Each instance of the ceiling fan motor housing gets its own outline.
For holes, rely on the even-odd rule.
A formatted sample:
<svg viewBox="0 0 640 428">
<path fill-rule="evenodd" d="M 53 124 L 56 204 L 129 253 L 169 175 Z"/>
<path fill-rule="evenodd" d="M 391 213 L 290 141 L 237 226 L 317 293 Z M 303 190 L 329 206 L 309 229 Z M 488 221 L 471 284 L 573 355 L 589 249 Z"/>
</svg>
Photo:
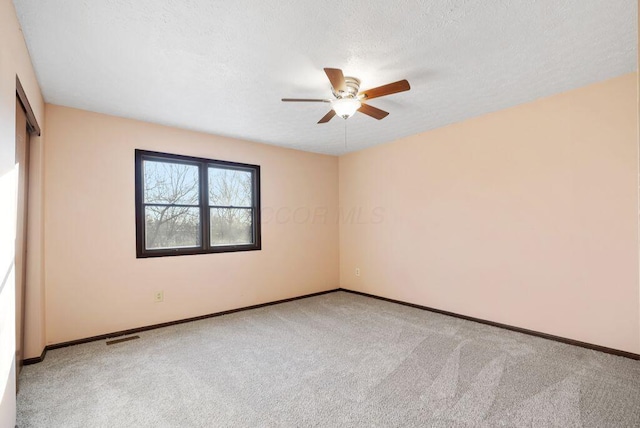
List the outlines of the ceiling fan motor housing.
<svg viewBox="0 0 640 428">
<path fill-rule="evenodd" d="M 346 91 L 337 91 L 332 88 L 333 95 L 338 99 L 343 98 L 356 98 L 359 91 L 361 80 L 354 77 L 349 76 L 345 76 L 344 79 L 345 81 Z"/>
</svg>

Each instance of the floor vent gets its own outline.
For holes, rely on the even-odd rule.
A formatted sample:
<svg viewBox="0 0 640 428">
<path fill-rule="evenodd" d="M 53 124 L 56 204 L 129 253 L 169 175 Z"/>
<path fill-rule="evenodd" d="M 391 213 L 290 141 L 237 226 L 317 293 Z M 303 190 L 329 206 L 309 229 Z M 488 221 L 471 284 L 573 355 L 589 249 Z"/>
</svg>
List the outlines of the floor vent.
<svg viewBox="0 0 640 428">
<path fill-rule="evenodd" d="M 131 336 L 119 339 L 117 339 L 109 341 L 106 342 L 106 345 L 110 345 L 124 342 L 141 338 L 137 335 L 133 336 Z"/>
</svg>

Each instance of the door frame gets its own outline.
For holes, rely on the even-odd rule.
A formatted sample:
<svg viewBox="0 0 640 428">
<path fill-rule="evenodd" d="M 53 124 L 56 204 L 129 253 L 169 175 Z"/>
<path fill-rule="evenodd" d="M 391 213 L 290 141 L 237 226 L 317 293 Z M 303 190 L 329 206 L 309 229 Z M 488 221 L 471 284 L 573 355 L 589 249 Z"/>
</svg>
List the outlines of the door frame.
<svg viewBox="0 0 640 428">
<path fill-rule="evenodd" d="M 27 260 L 26 255 L 28 238 L 27 237 L 29 210 L 28 198 L 29 190 L 29 177 L 27 176 L 25 180 L 25 188 L 24 192 L 25 204 L 24 220 L 22 230 L 16 230 L 16 237 L 22 240 L 23 253 L 21 266 L 15 266 L 15 269 L 22 269 L 21 284 L 15 284 L 15 293 L 21 293 L 21 308 L 15 307 L 16 319 L 19 315 L 21 318 L 19 338 L 22 342 L 21 347 L 21 352 L 24 352 L 24 326 L 25 322 L 26 292 L 26 282 Z M 41 136 L 41 130 L 23 87 L 18 76 L 16 74 L 16 98 L 18 102 L 16 104 L 16 116 L 18 113 L 17 109 L 22 108 L 26 117 L 26 157 L 25 161 L 26 165 L 26 173 L 30 174 L 30 168 L 29 167 L 31 155 L 30 144 L 31 146 L 30 138 L 32 135 Z M 16 394 L 18 386 L 18 376 L 23 363 L 24 353 L 20 361 L 16 361 Z"/>
</svg>

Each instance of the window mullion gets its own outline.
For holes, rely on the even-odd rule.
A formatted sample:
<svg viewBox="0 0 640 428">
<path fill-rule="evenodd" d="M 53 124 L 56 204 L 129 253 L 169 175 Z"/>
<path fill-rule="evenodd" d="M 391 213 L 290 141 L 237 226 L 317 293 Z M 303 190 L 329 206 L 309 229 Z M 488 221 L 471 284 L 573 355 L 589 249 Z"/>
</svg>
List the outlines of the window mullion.
<svg viewBox="0 0 640 428">
<path fill-rule="evenodd" d="M 199 165 L 201 170 L 200 175 L 201 182 L 200 189 L 201 226 L 202 242 L 203 249 L 208 250 L 210 249 L 210 214 L 208 197 L 209 193 L 208 184 L 208 165 L 204 162 Z"/>
</svg>

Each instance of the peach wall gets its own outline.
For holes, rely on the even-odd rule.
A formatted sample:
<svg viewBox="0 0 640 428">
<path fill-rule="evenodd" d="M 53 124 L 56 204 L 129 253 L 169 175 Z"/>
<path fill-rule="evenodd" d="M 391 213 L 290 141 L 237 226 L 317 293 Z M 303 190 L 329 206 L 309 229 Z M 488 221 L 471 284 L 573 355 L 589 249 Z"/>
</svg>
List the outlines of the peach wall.
<svg viewBox="0 0 640 428">
<path fill-rule="evenodd" d="M 12 2 L 8 0 L 0 0 L 0 395 L 0 426 L 14 426 L 15 422 L 15 293 L 14 256 L 15 244 L 16 184 L 17 170 L 21 166 L 15 164 L 15 107 L 16 75 L 19 76 L 40 125 L 44 126 L 44 104 L 18 22 Z M 33 311 L 31 324 L 27 325 L 25 333 L 28 337 L 26 346 L 31 348 L 44 347 L 33 343 L 33 338 L 37 338 L 42 331 L 43 314 Z M 38 308 L 41 302 L 42 283 L 38 283 L 40 272 L 32 273 L 30 295 L 28 305 L 29 309 Z M 34 138 L 35 156 L 39 156 L 42 146 L 42 138 Z M 38 212 L 42 208 L 36 192 L 34 196 L 34 212 Z M 36 227 L 34 233 L 40 232 Z M 37 330 L 34 335 L 33 328 Z"/>
<path fill-rule="evenodd" d="M 328 217 L 337 210 L 338 190 L 338 161 L 336 157 L 302 152 L 182 130 L 47 104 L 46 115 L 47 120 L 45 245 L 47 344 L 56 343 L 132 328 L 180 319 L 337 288 L 339 281 L 338 258 L 338 225 Z M 134 152 L 135 148 L 261 165 L 262 208 L 263 210 L 262 251 L 136 259 L 134 193 Z M 164 303 L 154 303 L 154 292 L 164 290 Z"/>
<path fill-rule="evenodd" d="M 340 206 L 344 212 L 359 210 L 361 215 L 340 222 L 341 287 L 347 288 L 636 353 L 640 352 L 640 301 L 638 275 L 638 211 L 637 78 L 635 73 L 340 157 Z M 362 276 L 353 274 L 358 266 Z"/>
</svg>

